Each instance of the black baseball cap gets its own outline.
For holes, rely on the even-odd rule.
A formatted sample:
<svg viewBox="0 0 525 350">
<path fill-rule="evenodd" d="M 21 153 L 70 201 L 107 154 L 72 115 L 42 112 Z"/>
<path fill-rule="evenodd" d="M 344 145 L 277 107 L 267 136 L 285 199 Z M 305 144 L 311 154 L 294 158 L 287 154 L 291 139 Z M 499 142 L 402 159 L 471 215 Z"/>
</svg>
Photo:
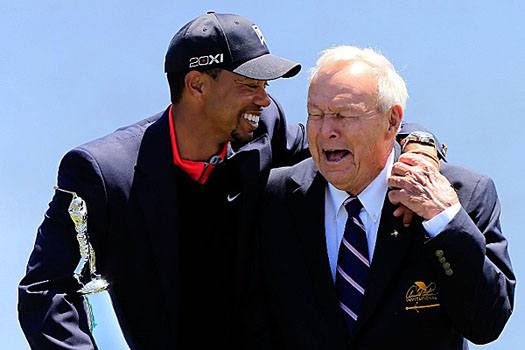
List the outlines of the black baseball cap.
<svg viewBox="0 0 525 350">
<path fill-rule="evenodd" d="M 186 72 L 192 70 L 202 71 L 214 68 L 222 68 L 245 77 L 258 80 L 271 80 L 283 77 L 287 78 L 295 76 L 301 70 L 301 64 L 270 54 L 264 37 L 258 26 L 242 16 L 231 14 L 223 14 L 210 11 L 208 13 L 193 20 L 180 29 L 171 40 L 165 59 L 165 72 Z"/>
</svg>

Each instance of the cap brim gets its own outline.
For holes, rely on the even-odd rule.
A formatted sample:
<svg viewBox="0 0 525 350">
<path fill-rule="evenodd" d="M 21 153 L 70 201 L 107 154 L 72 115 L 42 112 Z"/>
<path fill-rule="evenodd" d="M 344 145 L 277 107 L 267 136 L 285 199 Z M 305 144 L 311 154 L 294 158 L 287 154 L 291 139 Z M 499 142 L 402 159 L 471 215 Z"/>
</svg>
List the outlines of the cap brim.
<svg viewBox="0 0 525 350">
<path fill-rule="evenodd" d="M 301 69 L 301 64 L 270 54 L 266 54 L 240 64 L 229 71 L 252 79 L 261 80 L 274 80 L 282 77 L 287 78 L 297 75 Z"/>
</svg>

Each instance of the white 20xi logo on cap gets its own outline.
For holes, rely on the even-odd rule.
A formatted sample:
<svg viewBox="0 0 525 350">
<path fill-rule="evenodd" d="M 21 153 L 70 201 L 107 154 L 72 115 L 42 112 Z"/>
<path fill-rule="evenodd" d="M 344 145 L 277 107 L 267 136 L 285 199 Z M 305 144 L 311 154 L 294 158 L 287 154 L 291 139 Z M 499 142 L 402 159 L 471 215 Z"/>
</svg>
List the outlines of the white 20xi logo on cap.
<svg viewBox="0 0 525 350">
<path fill-rule="evenodd" d="M 207 55 L 199 57 L 194 57 L 190 58 L 189 62 L 189 68 L 194 68 L 199 66 L 203 66 L 210 65 L 216 63 L 218 64 L 223 62 L 223 53 L 220 53 L 216 55 Z"/>
<path fill-rule="evenodd" d="M 265 39 L 261 31 L 256 24 L 252 25 L 253 30 L 255 31 L 262 45 L 264 45 L 266 44 Z"/>
</svg>

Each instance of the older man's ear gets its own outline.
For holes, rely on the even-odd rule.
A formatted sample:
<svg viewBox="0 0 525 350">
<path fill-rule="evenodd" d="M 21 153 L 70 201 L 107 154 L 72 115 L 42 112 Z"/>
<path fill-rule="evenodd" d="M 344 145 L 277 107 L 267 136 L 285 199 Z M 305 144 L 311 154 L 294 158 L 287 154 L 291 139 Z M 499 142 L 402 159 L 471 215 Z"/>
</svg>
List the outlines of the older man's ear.
<svg viewBox="0 0 525 350">
<path fill-rule="evenodd" d="M 390 108 L 387 116 L 389 124 L 389 131 L 397 133 L 401 127 L 401 123 L 403 114 L 403 110 L 401 106 L 400 105 L 396 105 Z"/>
</svg>

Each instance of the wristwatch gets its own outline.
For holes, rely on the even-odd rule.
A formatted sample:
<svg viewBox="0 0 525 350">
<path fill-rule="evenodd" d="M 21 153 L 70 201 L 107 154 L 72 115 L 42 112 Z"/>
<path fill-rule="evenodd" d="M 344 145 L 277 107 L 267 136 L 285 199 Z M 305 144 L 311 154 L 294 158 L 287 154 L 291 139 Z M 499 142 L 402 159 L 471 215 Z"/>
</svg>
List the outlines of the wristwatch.
<svg viewBox="0 0 525 350">
<path fill-rule="evenodd" d="M 414 142 L 421 144 L 430 146 L 436 149 L 436 143 L 434 137 L 431 133 L 420 131 L 414 131 L 409 134 L 402 140 L 401 141 L 401 146 L 403 147 L 403 151 L 405 151 L 404 149 L 409 143 Z"/>
<path fill-rule="evenodd" d="M 402 149 L 402 153 L 411 153 L 420 154 L 429 157 L 439 171 L 439 161 L 437 149 L 436 144 L 434 137 L 431 133 L 419 131 L 412 132 L 400 142 Z"/>
</svg>

